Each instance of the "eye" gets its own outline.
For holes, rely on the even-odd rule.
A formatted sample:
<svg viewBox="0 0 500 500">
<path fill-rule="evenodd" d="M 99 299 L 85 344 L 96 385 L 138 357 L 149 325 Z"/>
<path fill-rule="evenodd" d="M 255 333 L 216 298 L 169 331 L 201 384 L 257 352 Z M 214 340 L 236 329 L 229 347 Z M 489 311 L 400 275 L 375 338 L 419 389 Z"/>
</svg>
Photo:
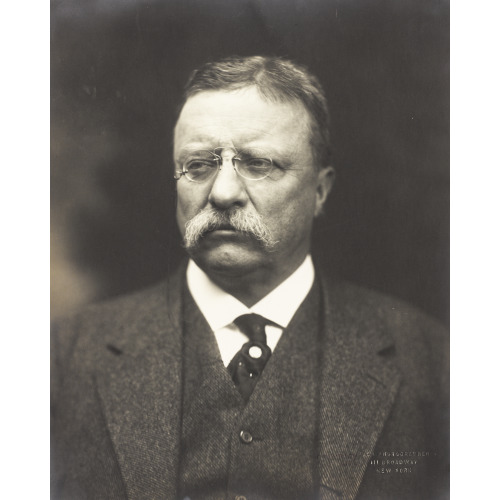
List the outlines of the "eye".
<svg viewBox="0 0 500 500">
<path fill-rule="evenodd" d="M 217 167 L 217 163 L 214 159 L 200 158 L 191 158 L 186 161 L 184 165 L 184 169 L 189 177 L 193 179 L 196 178 L 200 178 L 211 174 Z"/>
<path fill-rule="evenodd" d="M 270 159 L 262 158 L 250 158 L 245 161 L 245 164 L 247 168 L 258 169 L 262 169 L 266 170 L 270 168 L 272 166 L 272 162 Z"/>
<path fill-rule="evenodd" d="M 185 168 L 190 171 L 201 170 L 205 168 L 212 168 L 216 166 L 216 163 L 213 161 L 201 159 L 195 159 L 189 161 L 185 164 Z"/>
<path fill-rule="evenodd" d="M 274 168 L 273 161 L 265 151 L 253 150 L 242 152 L 235 158 L 238 163 L 239 174 L 246 179 L 255 180 L 260 180 L 270 175 Z"/>
<path fill-rule="evenodd" d="M 241 160 L 241 165 L 244 171 L 251 175 L 258 175 L 269 172 L 273 169 L 273 164 L 272 160 L 264 157 L 255 157 L 251 156 L 253 157 L 248 157 Z"/>
</svg>

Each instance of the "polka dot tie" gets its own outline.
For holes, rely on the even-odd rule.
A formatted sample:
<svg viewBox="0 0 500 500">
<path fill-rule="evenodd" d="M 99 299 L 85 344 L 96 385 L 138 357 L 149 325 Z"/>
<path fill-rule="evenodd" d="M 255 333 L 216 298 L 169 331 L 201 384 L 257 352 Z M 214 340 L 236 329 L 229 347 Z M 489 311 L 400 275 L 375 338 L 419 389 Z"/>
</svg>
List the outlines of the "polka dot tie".
<svg viewBox="0 0 500 500">
<path fill-rule="evenodd" d="M 271 355 L 271 350 L 266 342 L 265 326 L 272 323 L 262 316 L 255 314 L 245 314 L 235 319 L 234 322 L 241 331 L 249 337 L 249 342 L 245 343 L 228 365 L 228 370 L 231 375 L 234 382 L 245 402 L 249 399 L 260 376 L 265 366 Z"/>
</svg>

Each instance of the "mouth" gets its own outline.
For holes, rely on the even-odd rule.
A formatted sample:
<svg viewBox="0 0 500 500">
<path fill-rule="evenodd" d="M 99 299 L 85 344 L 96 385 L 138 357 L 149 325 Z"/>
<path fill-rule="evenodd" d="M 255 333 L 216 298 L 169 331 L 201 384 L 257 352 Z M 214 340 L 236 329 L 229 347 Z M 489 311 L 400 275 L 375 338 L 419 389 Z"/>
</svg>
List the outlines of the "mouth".
<svg viewBox="0 0 500 500">
<path fill-rule="evenodd" d="M 240 230 L 229 224 L 221 224 L 216 227 L 205 232 L 202 236 L 203 239 L 207 238 L 208 239 L 216 238 L 217 239 L 221 238 L 225 240 L 225 239 L 229 239 L 234 240 L 236 237 L 239 241 L 242 237 L 246 239 L 249 236 L 245 232 Z"/>
<path fill-rule="evenodd" d="M 221 224 L 207 232 L 227 231 L 236 232 L 237 230 L 235 227 L 229 224 Z"/>
</svg>

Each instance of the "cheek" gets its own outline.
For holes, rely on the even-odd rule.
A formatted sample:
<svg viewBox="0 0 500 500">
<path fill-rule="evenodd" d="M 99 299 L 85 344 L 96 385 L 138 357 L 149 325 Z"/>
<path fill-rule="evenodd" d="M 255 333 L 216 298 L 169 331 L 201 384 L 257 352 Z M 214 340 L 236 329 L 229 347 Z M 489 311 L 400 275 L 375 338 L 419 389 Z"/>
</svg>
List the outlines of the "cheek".
<svg viewBox="0 0 500 500">
<path fill-rule="evenodd" d="M 179 202 L 177 202 L 176 215 L 176 219 L 178 227 L 182 236 L 184 236 L 185 232 L 186 217 L 185 216 L 180 206 Z"/>
<path fill-rule="evenodd" d="M 274 196 L 268 198 L 266 203 L 261 204 L 262 209 L 265 206 L 264 212 L 256 208 L 264 218 L 266 222 L 274 232 L 278 234 L 298 230 L 304 226 L 310 224 L 313 218 L 315 206 L 315 196 L 313 191 L 309 189 L 305 189 L 301 188 L 291 190 L 281 194 L 276 191 Z"/>
<path fill-rule="evenodd" d="M 192 190 L 183 187 L 177 190 L 177 198 L 176 217 L 179 228 L 182 234 L 184 234 L 185 228 L 185 224 L 199 212 L 203 207 L 203 200 L 196 192 L 192 192 Z"/>
</svg>

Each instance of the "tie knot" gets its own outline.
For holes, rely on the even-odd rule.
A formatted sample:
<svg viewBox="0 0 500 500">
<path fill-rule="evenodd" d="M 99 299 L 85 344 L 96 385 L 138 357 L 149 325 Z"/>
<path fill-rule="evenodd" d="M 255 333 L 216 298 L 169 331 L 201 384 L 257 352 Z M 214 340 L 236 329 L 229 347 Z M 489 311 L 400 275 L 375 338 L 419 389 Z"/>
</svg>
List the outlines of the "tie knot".
<svg viewBox="0 0 500 500">
<path fill-rule="evenodd" d="M 233 321 L 239 329 L 248 336 L 251 341 L 257 341 L 266 344 L 266 337 L 265 328 L 266 324 L 271 324 L 271 322 L 265 318 L 257 314 L 246 314 L 238 317 Z"/>
</svg>

